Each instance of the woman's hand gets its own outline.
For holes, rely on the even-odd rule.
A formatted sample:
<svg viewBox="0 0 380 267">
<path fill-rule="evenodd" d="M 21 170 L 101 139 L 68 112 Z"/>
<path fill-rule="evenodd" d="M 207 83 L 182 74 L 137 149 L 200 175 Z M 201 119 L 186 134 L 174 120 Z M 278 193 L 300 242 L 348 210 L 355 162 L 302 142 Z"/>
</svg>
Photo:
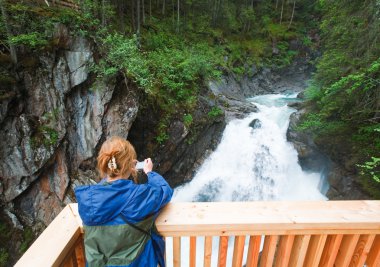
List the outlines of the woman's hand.
<svg viewBox="0 0 380 267">
<path fill-rule="evenodd" d="M 146 174 L 147 174 L 152 171 L 153 167 L 153 163 L 151 159 L 152 158 L 149 158 L 147 159 L 144 160 L 145 165 L 144 163 L 144 167 L 143 169 Z"/>
</svg>

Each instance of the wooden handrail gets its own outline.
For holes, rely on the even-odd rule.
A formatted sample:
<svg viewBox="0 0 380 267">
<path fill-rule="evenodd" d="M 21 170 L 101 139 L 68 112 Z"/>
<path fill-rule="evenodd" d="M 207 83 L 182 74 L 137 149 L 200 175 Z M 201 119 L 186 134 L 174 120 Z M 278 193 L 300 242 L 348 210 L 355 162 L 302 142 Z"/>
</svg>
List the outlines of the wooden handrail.
<svg viewBox="0 0 380 267">
<path fill-rule="evenodd" d="M 334 266 L 361 266 L 365 263 L 368 267 L 380 267 L 380 201 L 310 201 L 306 202 L 240 202 L 196 203 L 170 203 L 164 208 L 156 221 L 157 230 L 165 237 L 173 237 L 173 260 L 174 266 L 181 266 L 181 237 L 190 236 L 190 265 L 195 266 L 197 257 L 204 258 L 204 266 L 211 266 L 211 256 L 212 236 L 220 237 L 219 243 L 218 262 L 223 265 L 226 261 L 229 237 L 234 237 L 234 247 L 232 261 L 232 266 L 241 266 L 244 249 L 248 249 L 248 254 L 246 266 L 264 266 Z M 82 227 L 82 222 L 79 216 L 77 204 L 69 204 L 63 210 L 32 245 L 15 266 L 84 266 Z M 197 255 L 196 242 L 198 236 L 206 236 L 204 253 Z M 249 245 L 245 248 L 245 239 Z M 259 254 L 260 247 L 263 247 L 261 254 Z"/>
<path fill-rule="evenodd" d="M 216 236 L 277 234 L 275 235 L 290 234 L 313 234 L 358 233 L 362 234 L 371 233 L 380 234 L 380 201 L 320 201 L 298 202 L 284 202 L 233 202 L 191 203 L 171 203 L 167 205 L 156 221 L 157 229 L 165 236 L 198 236 L 211 235 Z"/>
</svg>

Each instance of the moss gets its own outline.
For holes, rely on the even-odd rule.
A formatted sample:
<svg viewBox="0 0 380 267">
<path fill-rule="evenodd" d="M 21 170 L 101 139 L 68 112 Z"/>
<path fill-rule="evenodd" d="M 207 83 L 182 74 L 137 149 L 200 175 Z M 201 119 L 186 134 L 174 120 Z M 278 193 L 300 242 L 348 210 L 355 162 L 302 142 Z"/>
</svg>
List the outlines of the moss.
<svg viewBox="0 0 380 267">
<path fill-rule="evenodd" d="M 7 243 L 11 236 L 11 232 L 7 225 L 4 223 L 0 222 L 0 267 L 7 266 L 8 266 L 9 255 Z"/>
<path fill-rule="evenodd" d="M 25 253 L 25 252 L 29 247 L 34 239 L 34 234 L 31 228 L 28 227 L 27 229 L 26 227 L 23 233 L 23 240 L 20 247 L 20 253 Z"/>
<path fill-rule="evenodd" d="M 8 266 L 7 264 L 9 259 L 9 255 L 5 248 L 0 248 L 0 267 L 3 267 Z"/>
<path fill-rule="evenodd" d="M 7 89 L 11 88 L 16 82 L 15 78 L 11 76 L 3 74 L 0 74 L 0 88 Z"/>
</svg>

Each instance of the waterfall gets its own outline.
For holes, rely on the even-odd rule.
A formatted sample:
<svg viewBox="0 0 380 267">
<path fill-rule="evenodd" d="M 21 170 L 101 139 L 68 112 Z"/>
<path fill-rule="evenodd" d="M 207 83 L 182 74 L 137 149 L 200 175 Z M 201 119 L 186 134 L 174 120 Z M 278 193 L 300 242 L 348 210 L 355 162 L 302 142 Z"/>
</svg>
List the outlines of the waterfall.
<svg viewBox="0 0 380 267">
<path fill-rule="evenodd" d="M 267 200 L 315 200 L 326 199 L 320 191 L 321 185 L 321 173 L 309 173 L 302 171 L 298 161 L 297 153 L 292 144 L 286 141 L 286 132 L 288 127 L 290 114 L 296 111 L 287 106 L 288 101 L 294 100 L 295 95 L 265 95 L 249 99 L 258 107 L 259 112 L 251 114 L 244 119 L 231 121 L 226 127 L 221 141 L 216 150 L 203 164 L 191 182 L 175 190 L 173 202 L 194 201 L 244 201 Z"/>
<path fill-rule="evenodd" d="M 295 110 L 287 106 L 288 101 L 296 101 L 296 94 L 288 95 L 260 95 L 249 100 L 257 106 L 259 111 L 251 114 L 243 119 L 232 120 L 227 125 L 220 143 L 217 148 L 206 160 L 197 172 L 192 181 L 176 189 L 172 202 L 197 201 L 246 201 L 269 200 L 324 200 L 327 198 L 320 192 L 325 186 L 320 173 L 309 173 L 302 170 L 298 162 L 297 153 L 292 144 L 286 141 L 286 133 L 289 123 L 289 117 Z M 182 254 L 185 267 L 188 261 L 188 248 Z M 213 267 L 216 263 L 217 246 L 213 252 Z M 197 247 L 203 247 L 203 238 L 198 238 Z M 188 239 L 183 238 L 182 247 L 188 247 Z M 203 266 L 203 257 L 199 257 L 197 266 Z M 168 245 L 169 252 L 172 245 L 170 239 Z M 172 255 L 168 255 L 168 263 L 170 263 Z M 228 259 L 233 260 L 230 254 Z M 202 255 L 200 250 L 197 255 Z M 217 238 L 213 243 L 217 243 Z"/>
</svg>

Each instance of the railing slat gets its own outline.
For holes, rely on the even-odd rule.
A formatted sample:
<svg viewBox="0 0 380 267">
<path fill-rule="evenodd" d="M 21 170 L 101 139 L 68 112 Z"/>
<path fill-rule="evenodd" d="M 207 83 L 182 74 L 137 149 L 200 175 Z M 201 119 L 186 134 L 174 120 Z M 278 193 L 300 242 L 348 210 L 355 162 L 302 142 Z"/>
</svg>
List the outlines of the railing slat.
<svg viewBox="0 0 380 267">
<path fill-rule="evenodd" d="M 343 235 L 329 235 L 326 242 L 325 248 L 323 252 L 322 257 L 320 261 L 320 266 L 327 267 L 333 267 L 334 265 L 335 260 L 337 256 L 340 245 L 343 238 Z"/>
<path fill-rule="evenodd" d="M 245 241 L 246 236 L 236 236 L 235 239 L 234 244 L 233 259 L 232 263 L 232 267 L 241 267 L 242 265 L 244 251 Z"/>
<path fill-rule="evenodd" d="M 250 236 L 249 246 L 248 251 L 246 267 L 256 267 L 258 264 L 259 254 L 261 242 L 261 236 Z"/>
<path fill-rule="evenodd" d="M 279 243 L 279 247 L 277 251 L 276 257 L 276 261 L 275 266 L 278 267 L 287 267 L 289 262 L 291 252 L 295 236 L 293 235 L 284 235 L 286 236 L 281 236 Z"/>
<path fill-rule="evenodd" d="M 80 225 L 78 225 L 77 221 L 69 205 L 67 205 L 57 216 L 49 226 L 44 231 L 16 264 L 17 267 L 34 266 L 38 267 L 41 266 L 59 266 L 63 261 L 67 254 L 71 251 L 73 246 L 80 235 Z"/>
<path fill-rule="evenodd" d="M 311 267 L 318 266 L 318 265 L 320 261 L 325 244 L 327 237 L 327 235 L 315 235 L 311 237 L 311 238 L 308 250 L 306 257 L 306 260 L 304 266 L 307 267 Z"/>
<path fill-rule="evenodd" d="M 191 236 L 190 239 L 190 265 L 188 266 L 192 267 L 195 267 L 196 265 L 196 238 L 195 236 Z"/>
<path fill-rule="evenodd" d="M 380 235 L 377 235 L 374 241 L 367 259 L 366 263 L 368 267 L 380 267 Z"/>
<path fill-rule="evenodd" d="M 173 237 L 173 266 L 176 267 L 180 267 L 181 265 L 181 237 Z"/>
<path fill-rule="evenodd" d="M 265 236 L 264 245 L 260 261 L 260 267 L 272 267 L 274 259 L 277 243 L 279 236 L 275 235 L 271 235 L 269 236 Z"/>
<path fill-rule="evenodd" d="M 308 247 L 311 237 L 311 235 L 297 235 L 295 238 L 293 247 L 290 258 L 289 265 L 290 266 L 298 267 L 302 267 L 305 259 Z"/>
<path fill-rule="evenodd" d="M 356 267 L 363 267 L 371 247 L 374 241 L 376 236 L 374 235 L 361 235 L 357 244 L 349 266 Z"/>
<path fill-rule="evenodd" d="M 349 265 L 357 243 L 360 237 L 360 235 L 345 235 L 343 238 L 341 245 L 339 249 L 335 263 L 336 266 L 345 267 Z"/>
<path fill-rule="evenodd" d="M 211 267 L 211 263 L 212 249 L 212 236 L 207 236 L 205 237 L 204 254 L 204 267 Z"/>
<path fill-rule="evenodd" d="M 75 248 L 75 252 L 78 266 L 81 267 L 85 267 L 85 253 L 83 239 L 83 235 L 81 235 L 78 239 L 77 244 Z"/>
<path fill-rule="evenodd" d="M 228 245 L 228 241 L 229 237 L 227 236 L 220 236 L 219 243 L 219 248 L 218 263 L 218 267 L 225 267 L 226 265 L 227 255 Z"/>
</svg>

